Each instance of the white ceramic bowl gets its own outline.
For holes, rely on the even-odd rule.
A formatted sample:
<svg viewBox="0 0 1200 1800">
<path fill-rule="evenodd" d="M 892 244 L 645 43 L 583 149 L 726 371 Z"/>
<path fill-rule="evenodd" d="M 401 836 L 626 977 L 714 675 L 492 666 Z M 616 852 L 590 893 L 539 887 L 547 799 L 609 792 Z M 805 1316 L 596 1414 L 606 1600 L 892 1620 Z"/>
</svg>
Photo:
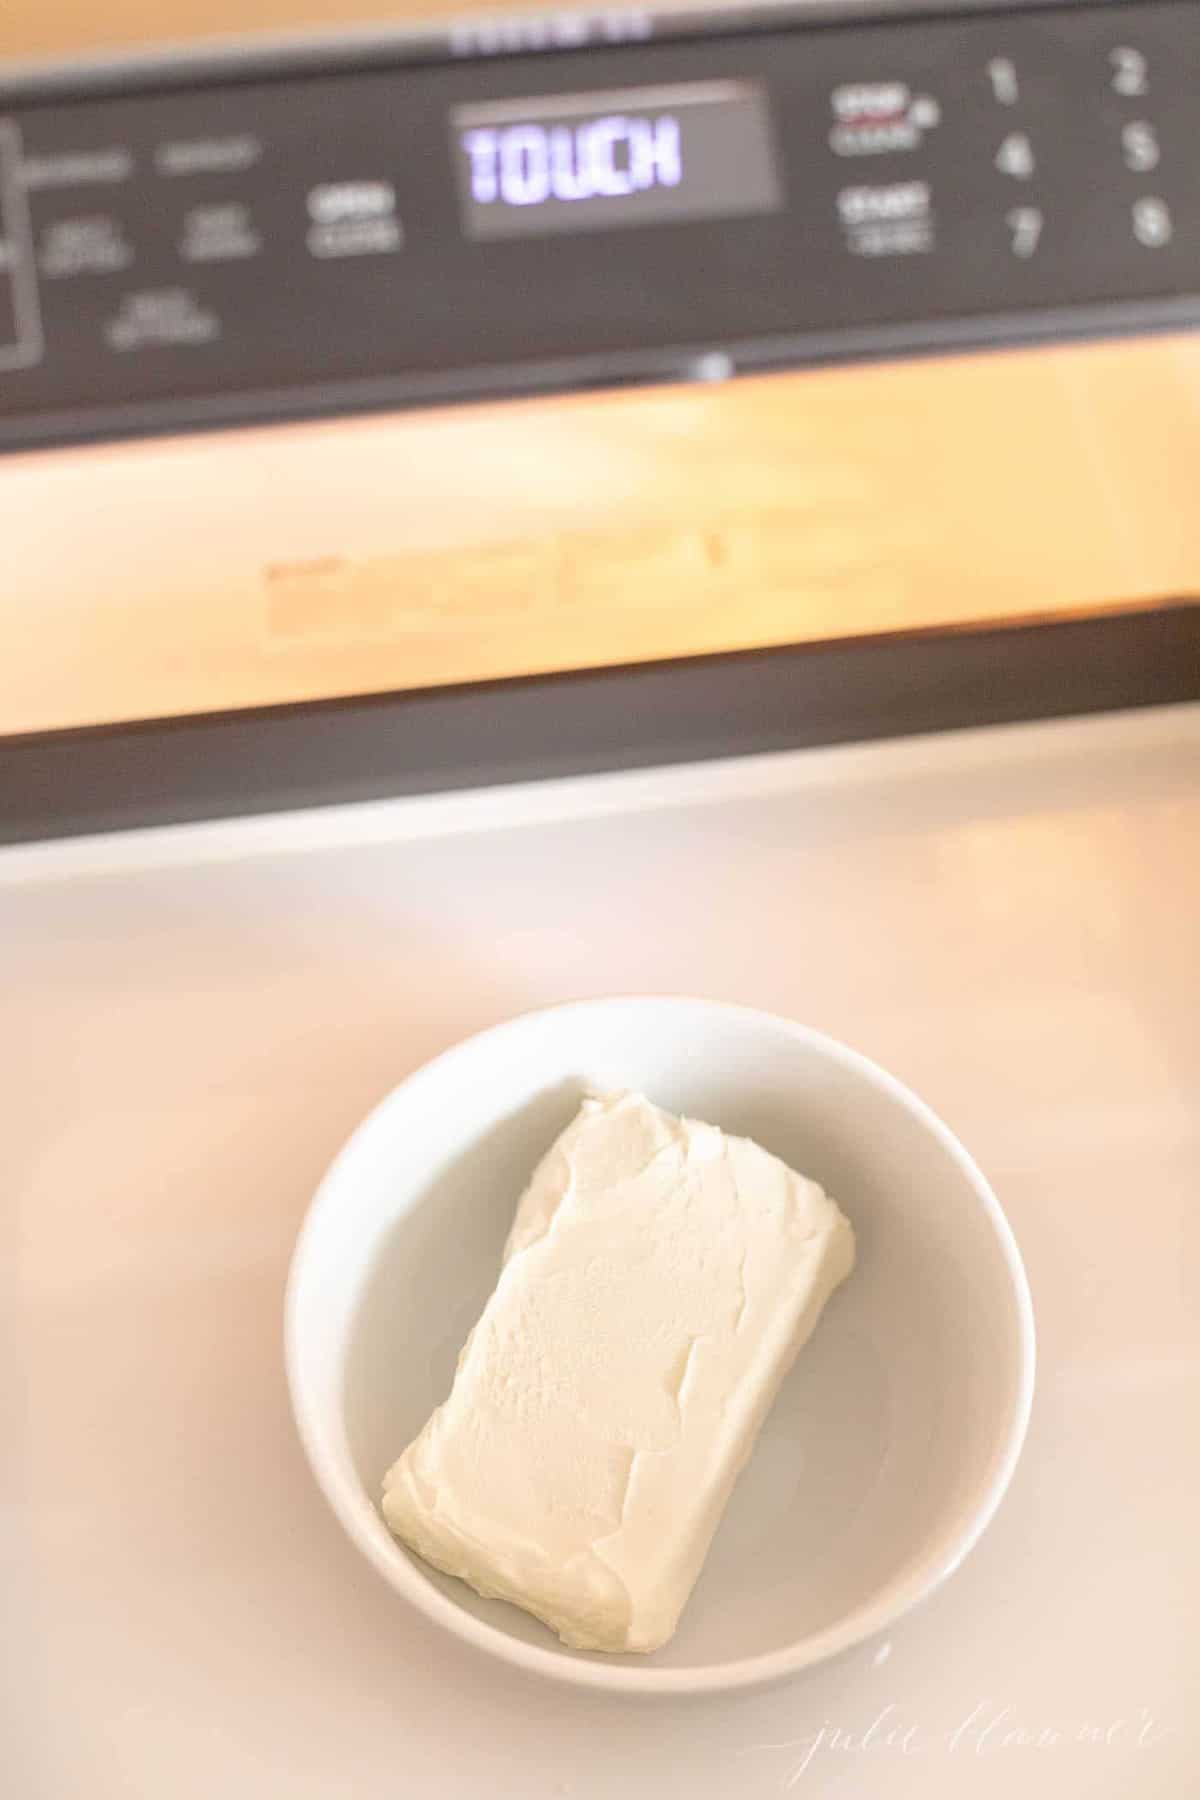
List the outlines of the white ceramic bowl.
<svg viewBox="0 0 1200 1800">
<path fill-rule="evenodd" d="M 991 1519 L 1013 1471 L 1027 1425 L 1035 1366 L 1030 1298 L 1017 1247 L 996 1199 L 964 1149 L 924 1104 L 877 1066 L 828 1038 L 777 1017 L 702 1000 L 639 998 L 579 1003 L 529 1015 L 465 1041 L 401 1083 L 360 1126 L 324 1178 L 296 1246 L 287 1298 L 286 1340 L 289 1381 L 300 1433 L 317 1479 L 350 1537 L 396 1590 L 440 1625 L 510 1663 L 583 1686 L 648 1694 L 734 1688 L 792 1673 L 886 1628 L 956 1568 Z M 542 1152 L 572 1115 L 585 1086 L 640 1088 L 659 1104 L 752 1137 L 827 1188 L 851 1218 L 858 1236 L 859 1266 L 831 1303 L 786 1384 L 739 1484 L 673 1642 L 647 1658 L 568 1651 L 538 1622 L 429 1569 L 391 1537 L 377 1508 L 383 1473 L 449 1390 L 458 1351 L 493 1286 L 515 1202 Z"/>
</svg>

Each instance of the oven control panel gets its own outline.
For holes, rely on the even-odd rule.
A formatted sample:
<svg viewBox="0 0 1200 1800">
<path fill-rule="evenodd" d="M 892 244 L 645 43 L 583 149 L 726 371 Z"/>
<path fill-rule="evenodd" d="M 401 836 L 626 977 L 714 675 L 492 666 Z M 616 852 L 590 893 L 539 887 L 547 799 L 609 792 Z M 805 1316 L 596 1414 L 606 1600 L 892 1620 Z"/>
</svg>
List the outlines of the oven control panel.
<svg viewBox="0 0 1200 1800">
<path fill-rule="evenodd" d="M 1191 323 L 1200 318 L 1200 7 L 1191 0 L 1136 0 L 897 18 L 756 23 L 666 37 L 628 23 L 631 38 L 530 51 L 448 40 L 443 54 L 223 66 L 204 74 L 0 96 L 0 444 L 16 445 L 378 405 L 794 364 L 842 357 Z"/>
</svg>

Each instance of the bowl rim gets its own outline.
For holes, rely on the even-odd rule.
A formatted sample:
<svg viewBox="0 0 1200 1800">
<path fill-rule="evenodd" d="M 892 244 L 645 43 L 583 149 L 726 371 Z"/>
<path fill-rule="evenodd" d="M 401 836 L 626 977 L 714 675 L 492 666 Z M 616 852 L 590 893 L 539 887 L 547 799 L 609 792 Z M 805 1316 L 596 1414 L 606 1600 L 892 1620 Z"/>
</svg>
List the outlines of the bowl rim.
<svg viewBox="0 0 1200 1800">
<path fill-rule="evenodd" d="M 377 1102 L 353 1130 L 327 1168 L 307 1208 L 291 1257 L 284 1300 L 284 1361 L 290 1401 L 301 1443 L 317 1484 L 350 1539 L 391 1586 L 426 1616 L 466 1643 L 530 1673 L 575 1686 L 628 1695 L 677 1695 L 735 1691 L 779 1680 L 849 1650 L 884 1631 L 939 1588 L 956 1571 L 981 1538 L 1007 1491 L 1025 1440 L 1032 1407 L 1036 1368 L 1036 1339 L 1031 1291 L 1014 1233 L 990 1184 L 957 1136 L 917 1094 L 878 1063 L 826 1033 L 765 1009 L 692 995 L 629 994 L 571 1000 L 529 1010 L 461 1039 L 409 1073 Z M 626 1008 L 706 1012 L 758 1026 L 802 1042 L 897 1101 L 939 1142 L 966 1180 L 993 1233 L 1005 1267 L 1017 1330 L 1018 1364 L 1009 1414 L 993 1448 L 990 1471 L 953 1529 L 907 1575 L 826 1628 L 779 1649 L 689 1669 L 575 1659 L 567 1650 L 528 1643 L 475 1616 L 426 1579 L 398 1542 L 389 1546 L 367 1525 L 363 1507 L 371 1508 L 342 1439 L 327 1428 L 306 1386 L 302 1368 L 301 1290 L 319 1225 L 339 1188 L 346 1165 L 396 1102 L 438 1079 L 447 1064 L 552 1017 Z"/>
</svg>

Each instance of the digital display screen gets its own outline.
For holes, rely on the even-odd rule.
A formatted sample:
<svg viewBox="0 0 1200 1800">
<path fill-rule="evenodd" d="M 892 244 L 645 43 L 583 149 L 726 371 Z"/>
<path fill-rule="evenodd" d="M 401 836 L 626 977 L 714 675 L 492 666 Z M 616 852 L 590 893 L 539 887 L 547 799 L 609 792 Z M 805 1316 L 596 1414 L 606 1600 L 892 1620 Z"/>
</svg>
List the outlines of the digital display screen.
<svg viewBox="0 0 1200 1800">
<path fill-rule="evenodd" d="M 451 116 L 465 233 L 475 239 L 529 236 L 676 220 L 772 212 L 783 204 L 764 94 L 754 83 L 722 80 L 678 85 L 461 106 Z"/>
<path fill-rule="evenodd" d="M 471 54 L 323 69 L 304 58 L 254 78 L 237 58 L 177 85 L 130 74 L 127 84 L 0 100 L 0 448 L 156 429 L 641 379 L 676 379 L 725 367 L 762 368 L 878 353 L 1200 323 L 1200 5 L 1197 0 L 1004 7 L 1001 0 L 943 17 L 906 16 L 879 0 L 880 17 L 806 27 L 791 8 L 770 28 L 690 33 L 625 42 L 599 35 L 576 49 Z"/>
</svg>

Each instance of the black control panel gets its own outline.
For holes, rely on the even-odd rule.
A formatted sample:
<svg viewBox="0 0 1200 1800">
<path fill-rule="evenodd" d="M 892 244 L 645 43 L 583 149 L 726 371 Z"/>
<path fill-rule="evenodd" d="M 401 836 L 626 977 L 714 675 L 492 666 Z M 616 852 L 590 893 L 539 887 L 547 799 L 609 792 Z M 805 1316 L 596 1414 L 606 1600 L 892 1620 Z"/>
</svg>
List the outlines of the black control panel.
<svg viewBox="0 0 1200 1800">
<path fill-rule="evenodd" d="M 437 398 L 798 363 L 830 357 L 1200 321 L 1200 6 L 1193 0 L 1137 1 L 793 24 L 520 53 L 249 71 L 234 64 L 196 81 L 0 100 L 0 446 Z"/>
</svg>

